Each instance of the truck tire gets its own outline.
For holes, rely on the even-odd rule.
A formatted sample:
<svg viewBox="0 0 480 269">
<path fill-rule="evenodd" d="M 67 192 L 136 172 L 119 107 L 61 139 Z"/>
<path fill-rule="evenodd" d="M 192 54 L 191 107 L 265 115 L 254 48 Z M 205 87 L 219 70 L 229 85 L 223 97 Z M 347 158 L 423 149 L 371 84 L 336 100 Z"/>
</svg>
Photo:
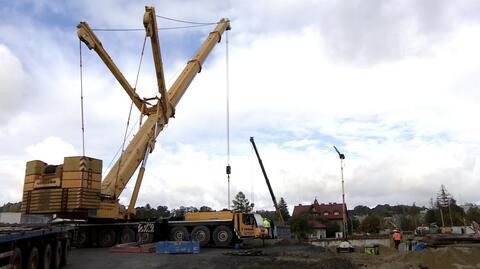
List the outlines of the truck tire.
<svg viewBox="0 0 480 269">
<path fill-rule="evenodd" d="M 61 241 L 57 241 L 53 243 L 53 254 L 52 258 L 51 267 L 53 269 L 59 269 L 61 265 L 62 253 L 62 245 Z"/>
<path fill-rule="evenodd" d="M 154 234 L 152 233 L 139 233 L 138 236 L 138 242 L 142 244 L 152 243 L 154 239 Z"/>
<path fill-rule="evenodd" d="M 132 229 L 127 227 L 122 230 L 120 237 L 120 243 L 124 244 L 127 243 L 134 242 L 135 240 L 135 233 Z"/>
<path fill-rule="evenodd" d="M 187 228 L 183 226 L 176 226 L 172 228 L 170 232 L 170 236 L 169 236 L 171 241 L 189 241 L 189 236 Z"/>
<path fill-rule="evenodd" d="M 52 257 L 52 250 L 51 245 L 47 243 L 44 247 L 42 253 L 41 261 L 42 269 L 49 269 L 51 265 Z"/>
<path fill-rule="evenodd" d="M 11 257 L 10 258 L 10 268 L 13 269 L 22 269 L 22 253 L 20 249 L 21 248 L 17 248 L 19 247 L 15 248 Z"/>
<path fill-rule="evenodd" d="M 27 269 L 38 269 L 39 267 L 39 252 L 37 247 L 33 246 L 32 246 L 30 250 L 30 251 L 27 262 Z"/>
<path fill-rule="evenodd" d="M 75 246 L 80 247 L 78 248 L 83 248 L 88 246 L 90 241 L 89 234 L 86 230 L 79 230 L 77 240 L 76 238 L 76 242 L 74 242 Z"/>
<path fill-rule="evenodd" d="M 114 245 L 116 241 L 115 240 L 115 232 L 111 229 L 104 229 L 100 231 L 98 235 L 98 245 L 101 247 L 110 247 Z"/>
<path fill-rule="evenodd" d="M 191 236 L 192 240 L 198 241 L 200 246 L 204 246 L 208 244 L 210 240 L 210 231 L 208 227 L 204 226 L 196 226 L 192 231 Z"/>
<path fill-rule="evenodd" d="M 233 237 L 233 235 L 232 231 L 230 227 L 224 226 L 223 225 L 215 228 L 213 234 L 213 240 L 216 246 L 219 246 L 224 247 L 229 245 Z"/>
<path fill-rule="evenodd" d="M 70 239 L 67 238 L 63 243 L 62 245 L 63 247 L 62 256 L 60 265 L 63 266 L 67 264 L 71 249 L 71 246 Z"/>
</svg>

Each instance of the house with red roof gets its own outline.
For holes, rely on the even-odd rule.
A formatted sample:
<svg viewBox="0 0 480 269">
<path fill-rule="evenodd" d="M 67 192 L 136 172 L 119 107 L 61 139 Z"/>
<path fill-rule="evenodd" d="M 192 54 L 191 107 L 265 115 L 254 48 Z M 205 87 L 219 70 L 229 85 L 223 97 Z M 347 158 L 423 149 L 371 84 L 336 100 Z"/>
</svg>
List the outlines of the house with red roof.
<svg viewBox="0 0 480 269">
<path fill-rule="evenodd" d="M 315 197 L 313 204 L 309 205 L 304 205 L 300 204 L 294 207 L 292 217 L 299 215 L 303 213 L 308 213 L 314 215 L 322 216 L 330 222 L 336 222 L 338 225 L 338 227 L 342 227 L 343 221 L 343 203 L 319 203 Z M 312 220 L 310 223 L 314 231 L 310 236 L 313 240 L 314 239 L 326 238 L 326 225 L 316 220 Z"/>
</svg>

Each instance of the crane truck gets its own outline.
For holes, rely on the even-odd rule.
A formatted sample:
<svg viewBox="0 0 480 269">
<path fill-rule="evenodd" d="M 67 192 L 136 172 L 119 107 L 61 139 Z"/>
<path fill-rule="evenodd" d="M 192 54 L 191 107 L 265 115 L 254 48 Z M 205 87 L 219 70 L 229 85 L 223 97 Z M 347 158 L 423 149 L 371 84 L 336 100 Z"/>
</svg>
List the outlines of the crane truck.
<svg viewBox="0 0 480 269">
<path fill-rule="evenodd" d="M 103 247 L 111 246 L 116 243 L 125 243 L 134 241 L 138 238 L 143 242 L 169 238 L 173 240 L 186 240 L 192 238 L 199 240 L 201 245 L 212 243 L 219 246 L 225 246 L 237 239 L 260 236 L 264 231 L 259 221 L 259 216 L 251 213 L 229 212 L 206 212 L 188 213 L 181 219 L 144 222 L 135 219 L 135 206 L 146 167 L 148 156 L 154 149 L 157 137 L 164 127 L 174 115 L 176 107 L 192 81 L 200 71 L 205 60 L 225 31 L 230 30 L 230 23 L 228 19 L 221 19 L 185 67 L 167 92 L 165 83 L 154 7 L 146 7 L 143 19 L 146 35 L 150 38 L 159 96 L 152 98 L 141 98 L 119 70 L 87 22 L 80 22 L 77 27 L 77 36 L 91 50 L 95 51 L 132 100 L 133 104 L 141 112 L 141 119 L 146 118 L 137 132 L 106 175 L 102 180 L 102 160 L 84 156 L 65 157 L 63 164 L 54 165 L 38 160 L 27 162 L 22 205 L 22 214 L 55 214 L 58 218 L 82 220 L 81 224 L 76 222 L 79 228 L 74 241 L 81 246 L 92 244 Z M 119 202 L 119 197 L 137 170 L 137 176 L 128 207 L 124 208 Z"/>
</svg>

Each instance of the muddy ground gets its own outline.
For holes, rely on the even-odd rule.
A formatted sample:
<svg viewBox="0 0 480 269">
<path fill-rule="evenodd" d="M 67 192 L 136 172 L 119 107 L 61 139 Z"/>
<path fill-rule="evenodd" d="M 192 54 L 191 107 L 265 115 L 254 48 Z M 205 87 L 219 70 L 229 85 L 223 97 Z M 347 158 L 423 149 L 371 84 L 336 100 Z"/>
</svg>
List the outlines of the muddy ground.
<svg viewBox="0 0 480 269">
<path fill-rule="evenodd" d="M 380 247 L 380 255 L 370 255 L 363 253 L 363 249 L 358 249 L 353 253 L 336 253 L 335 249 L 327 249 L 310 245 L 282 244 L 260 248 L 248 249 L 248 251 L 264 254 L 260 256 L 244 256 L 232 255 L 245 253 L 245 249 L 238 250 L 211 248 L 202 248 L 199 254 L 165 254 L 143 253 L 113 253 L 106 249 L 95 248 L 85 249 L 73 249 L 66 269 L 107 268 L 129 269 L 138 268 L 153 268 L 198 269 L 202 268 L 223 269 L 237 268 L 242 269 L 271 269 L 276 268 L 280 269 L 301 268 L 324 269 L 346 269 L 369 268 L 378 269 L 405 269 L 418 268 L 439 269 L 450 268 L 461 269 L 480 268 L 480 247 L 471 246 L 446 247 L 435 249 L 429 249 L 418 252 L 401 252 L 385 247 Z"/>
</svg>

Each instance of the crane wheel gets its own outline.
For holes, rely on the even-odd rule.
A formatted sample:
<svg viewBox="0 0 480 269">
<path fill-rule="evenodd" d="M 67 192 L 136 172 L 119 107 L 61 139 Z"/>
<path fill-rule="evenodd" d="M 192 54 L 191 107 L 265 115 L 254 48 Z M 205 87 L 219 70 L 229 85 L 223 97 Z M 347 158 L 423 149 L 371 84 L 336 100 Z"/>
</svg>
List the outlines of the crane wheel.
<svg viewBox="0 0 480 269">
<path fill-rule="evenodd" d="M 41 264 L 43 269 L 49 269 L 51 265 L 52 257 L 52 250 L 51 245 L 47 243 L 43 248 L 42 256 L 41 260 Z"/>
<path fill-rule="evenodd" d="M 52 245 L 54 246 L 53 251 L 53 255 L 51 264 L 51 268 L 53 269 L 57 269 L 61 267 L 62 253 L 62 245 L 61 241 L 57 241 Z"/>
<path fill-rule="evenodd" d="M 28 258 L 27 265 L 27 269 L 38 269 L 39 267 L 39 252 L 37 247 L 33 246 L 32 245 Z"/>
<path fill-rule="evenodd" d="M 120 243 L 124 244 L 127 243 L 134 242 L 135 240 L 135 232 L 130 228 L 127 227 L 123 229 L 120 236 Z"/>
<path fill-rule="evenodd" d="M 116 241 L 115 238 L 115 232 L 111 229 L 104 229 L 100 231 L 98 235 L 98 245 L 101 247 L 110 247 L 114 245 Z"/>
<path fill-rule="evenodd" d="M 218 246 L 225 247 L 229 245 L 232 240 L 233 236 L 232 230 L 230 227 L 224 226 L 220 226 L 216 227 L 213 233 L 213 240 L 216 246 Z"/>
<path fill-rule="evenodd" d="M 170 238 L 171 241 L 190 241 L 189 236 L 187 228 L 183 226 L 176 226 L 171 229 L 169 238 Z"/>
<path fill-rule="evenodd" d="M 65 265 L 67 264 L 69 255 L 70 255 L 71 247 L 70 239 L 67 238 L 62 245 L 63 247 L 61 262 L 61 266 Z"/>
<path fill-rule="evenodd" d="M 8 268 L 15 269 L 22 269 L 22 254 L 21 249 L 17 247 L 17 248 L 14 249 L 13 254 L 10 258 L 10 267 Z"/>
<path fill-rule="evenodd" d="M 198 241 L 200 246 L 204 246 L 208 244 L 210 240 L 210 230 L 205 226 L 195 226 L 191 234 L 192 240 Z"/>
<path fill-rule="evenodd" d="M 77 239 L 76 240 L 74 243 L 76 247 L 83 248 L 88 246 L 90 242 L 89 233 L 86 231 L 88 230 L 79 230 Z"/>
<path fill-rule="evenodd" d="M 138 236 L 138 242 L 142 244 L 152 243 L 154 239 L 154 234 L 152 233 L 139 233 Z"/>
</svg>

